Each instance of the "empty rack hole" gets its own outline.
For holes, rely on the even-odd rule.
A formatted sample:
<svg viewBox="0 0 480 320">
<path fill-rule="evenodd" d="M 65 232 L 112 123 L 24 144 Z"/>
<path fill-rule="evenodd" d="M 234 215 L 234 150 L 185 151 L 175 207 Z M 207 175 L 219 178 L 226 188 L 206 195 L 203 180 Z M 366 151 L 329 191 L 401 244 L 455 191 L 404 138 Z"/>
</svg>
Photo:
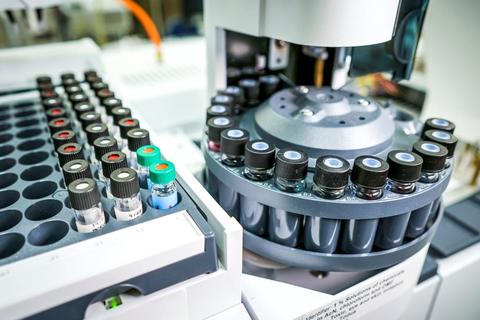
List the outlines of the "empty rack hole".
<svg viewBox="0 0 480 320">
<path fill-rule="evenodd" d="M 28 199 L 40 199 L 50 195 L 54 193 L 57 189 L 57 183 L 56 183 L 52 181 L 41 181 L 33 184 L 24 189 L 23 194 L 24 197 Z"/>
<path fill-rule="evenodd" d="M 33 129 L 28 129 L 21 131 L 18 133 L 17 133 L 16 137 L 21 139 L 30 138 L 40 135 L 42 132 L 42 130 L 37 128 L 31 128 Z"/>
<path fill-rule="evenodd" d="M 18 224 L 21 220 L 22 218 L 22 214 L 20 211 L 16 210 L 6 210 L 0 212 L 0 232 L 3 232 L 12 228 Z"/>
<path fill-rule="evenodd" d="M 19 159 L 19 163 L 23 165 L 30 165 L 37 164 L 46 160 L 49 156 L 48 152 L 42 151 L 38 151 L 34 152 L 31 152 L 24 155 Z"/>
<path fill-rule="evenodd" d="M 28 242 L 35 246 L 43 246 L 52 244 L 57 242 L 66 236 L 68 232 L 69 228 L 68 224 L 62 221 L 49 221 L 41 224 L 32 230 L 28 235 Z"/>
<path fill-rule="evenodd" d="M 0 159 L 0 172 L 3 172 L 8 170 L 12 168 L 16 163 L 15 159 L 11 158 L 3 158 L 5 159 Z"/>
<path fill-rule="evenodd" d="M 0 132 L 3 132 L 8 130 L 11 129 L 12 125 L 8 123 L 4 123 L 0 124 Z"/>
<path fill-rule="evenodd" d="M 4 134 L 1 134 L 0 137 L 0 143 L 5 143 L 9 141 L 13 138 L 13 135 L 8 133 Z"/>
<path fill-rule="evenodd" d="M 12 233 L 8 234 L 0 235 L 0 259 L 8 258 L 9 257 L 16 253 L 23 247 L 25 243 L 25 239 L 21 234 L 15 233 Z"/>
<path fill-rule="evenodd" d="M 37 221 L 48 219 L 56 215 L 62 210 L 63 206 L 62 202 L 58 200 L 51 199 L 48 199 L 37 202 L 29 207 L 27 209 L 25 213 L 25 217 L 30 220 Z"/>
<path fill-rule="evenodd" d="M 14 146 L 10 145 L 4 145 L 0 146 L 0 157 L 4 157 L 8 155 L 14 151 Z"/>
<path fill-rule="evenodd" d="M 32 109 L 28 110 L 26 110 L 15 113 L 14 115 L 16 118 L 20 118 L 29 117 L 34 115 L 38 112 L 36 110 Z"/>
<path fill-rule="evenodd" d="M 22 180 L 29 181 L 34 181 L 43 179 L 50 175 L 53 171 L 53 167 L 46 165 L 38 165 L 40 166 L 36 166 L 28 168 L 23 171 L 20 176 Z"/>
<path fill-rule="evenodd" d="M 0 189 L 3 189 L 8 187 L 12 185 L 18 180 L 18 176 L 16 174 L 12 173 L 3 173 L 5 174 L 0 174 Z"/>
<path fill-rule="evenodd" d="M 45 141 L 41 139 L 32 139 L 34 140 L 29 140 L 22 143 L 17 146 L 18 150 L 23 151 L 27 151 L 37 149 L 45 145 Z"/>
<path fill-rule="evenodd" d="M 41 122 L 37 119 L 25 119 L 27 120 L 23 120 L 16 123 L 15 126 L 19 128 L 32 126 L 37 125 Z"/>
<path fill-rule="evenodd" d="M 20 195 L 19 191 L 11 190 L 0 191 L 0 209 L 5 208 L 12 205 L 13 204 L 19 199 Z"/>
</svg>

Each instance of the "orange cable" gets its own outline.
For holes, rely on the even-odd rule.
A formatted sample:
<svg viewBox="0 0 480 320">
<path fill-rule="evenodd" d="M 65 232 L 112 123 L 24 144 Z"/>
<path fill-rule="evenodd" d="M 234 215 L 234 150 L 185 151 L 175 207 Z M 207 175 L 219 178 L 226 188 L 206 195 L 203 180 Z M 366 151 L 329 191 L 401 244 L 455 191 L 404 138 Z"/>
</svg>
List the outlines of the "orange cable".
<svg viewBox="0 0 480 320">
<path fill-rule="evenodd" d="M 138 20 L 141 24 L 147 34 L 147 35 L 150 40 L 154 45 L 157 51 L 158 56 L 160 57 L 161 50 L 160 49 L 161 42 L 161 38 L 159 33 L 153 21 L 146 11 L 142 7 L 132 0 L 120 0 L 123 4 Z"/>
</svg>

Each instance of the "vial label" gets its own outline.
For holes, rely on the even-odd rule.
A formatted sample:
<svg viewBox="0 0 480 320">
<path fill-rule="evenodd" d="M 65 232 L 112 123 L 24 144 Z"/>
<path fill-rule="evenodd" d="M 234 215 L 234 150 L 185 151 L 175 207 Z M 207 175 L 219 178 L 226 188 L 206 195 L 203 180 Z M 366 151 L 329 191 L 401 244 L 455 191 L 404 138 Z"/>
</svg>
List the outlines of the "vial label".
<svg viewBox="0 0 480 320">
<path fill-rule="evenodd" d="M 89 224 L 81 224 L 76 221 L 76 224 L 78 232 L 83 233 L 88 233 L 93 232 L 100 229 L 104 227 L 105 223 L 105 216 L 102 214 L 99 220 L 93 223 Z"/>
<path fill-rule="evenodd" d="M 117 220 L 124 221 L 126 221 L 134 219 L 141 215 L 143 213 L 142 211 L 142 207 L 140 207 L 138 208 L 133 210 L 127 211 L 123 211 L 116 208 L 114 208 L 115 213 Z"/>
<path fill-rule="evenodd" d="M 178 196 L 176 191 L 170 195 L 164 196 L 152 196 L 152 205 L 155 209 L 159 209 L 163 210 L 168 209 L 173 207 L 177 204 L 178 200 Z"/>
</svg>

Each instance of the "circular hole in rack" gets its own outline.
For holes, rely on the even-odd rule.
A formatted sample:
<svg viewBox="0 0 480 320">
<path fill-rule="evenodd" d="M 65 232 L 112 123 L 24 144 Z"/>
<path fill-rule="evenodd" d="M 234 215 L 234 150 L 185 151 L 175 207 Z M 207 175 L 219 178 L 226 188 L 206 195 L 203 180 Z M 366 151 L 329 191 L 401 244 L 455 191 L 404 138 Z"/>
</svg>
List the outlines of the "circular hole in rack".
<svg viewBox="0 0 480 320">
<path fill-rule="evenodd" d="M 15 183 L 18 179 L 18 177 L 16 174 L 12 173 L 5 173 L 0 175 L 0 189 L 3 189 L 8 187 Z"/>
<path fill-rule="evenodd" d="M 25 127 L 34 126 L 32 125 L 37 125 L 41 122 L 37 119 L 25 119 L 27 120 L 23 120 L 16 123 L 15 126 L 20 128 Z"/>
<path fill-rule="evenodd" d="M 53 167 L 46 165 L 38 165 L 40 166 L 36 166 L 28 168 L 22 172 L 20 176 L 22 180 L 29 181 L 34 181 L 43 179 L 50 175 L 53 171 Z"/>
<path fill-rule="evenodd" d="M 56 215 L 62 210 L 63 206 L 62 201 L 52 199 L 48 199 L 37 202 L 26 209 L 25 213 L 25 217 L 30 220 L 37 221 L 48 219 Z"/>
<path fill-rule="evenodd" d="M 285 105 L 281 105 L 280 108 L 281 109 L 285 109 L 287 107 Z"/>
<path fill-rule="evenodd" d="M 14 116 L 17 118 L 22 118 L 31 116 L 37 113 L 37 111 L 33 109 L 29 109 L 31 110 L 26 110 L 15 113 Z"/>
<path fill-rule="evenodd" d="M 32 139 L 34 140 L 29 140 L 22 143 L 17 146 L 18 150 L 23 151 L 25 151 L 37 149 L 45 145 L 45 140 L 41 139 Z"/>
<path fill-rule="evenodd" d="M 5 143 L 9 141 L 13 138 L 13 135 L 8 133 L 4 133 L 6 134 L 1 134 L 0 137 L 0 143 Z"/>
<path fill-rule="evenodd" d="M 9 257 L 14 254 L 18 252 L 23 246 L 25 242 L 25 239 L 21 234 L 17 233 L 12 233 L 8 234 L 0 235 L 0 259 L 3 259 Z"/>
<path fill-rule="evenodd" d="M 72 209 L 69 197 L 67 196 L 64 201 L 64 204 L 67 208 Z"/>
<path fill-rule="evenodd" d="M 362 117 L 357 118 L 362 121 L 365 120 L 365 117 L 362 116 Z"/>
<path fill-rule="evenodd" d="M 35 103 L 28 101 L 30 102 L 25 102 L 17 103 L 14 107 L 14 108 L 19 109 L 21 109 L 33 106 L 34 104 Z"/>
<path fill-rule="evenodd" d="M 12 228 L 20 222 L 22 218 L 22 215 L 20 211 L 16 210 L 6 210 L 0 212 L 0 232 L 3 232 L 7 230 Z"/>
<path fill-rule="evenodd" d="M 11 158 L 3 158 L 5 159 L 0 159 L 0 172 L 4 172 L 4 171 L 8 170 L 13 167 L 16 163 L 15 159 Z"/>
<path fill-rule="evenodd" d="M 61 178 L 59 182 L 60 188 L 65 189 L 66 189 L 65 182 L 63 178 L 62 179 Z"/>
<path fill-rule="evenodd" d="M 0 121 L 4 121 L 10 119 L 10 115 L 5 113 L 6 114 L 0 114 Z"/>
<path fill-rule="evenodd" d="M 57 185 L 55 182 L 51 181 L 40 181 L 42 182 L 37 182 L 31 185 L 24 189 L 23 194 L 24 197 L 28 199 L 38 199 L 43 198 L 52 194 L 57 190 Z"/>
<path fill-rule="evenodd" d="M 28 240 L 32 245 L 37 246 L 44 246 L 52 244 L 60 240 L 65 237 L 68 232 L 69 228 L 68 224 L 62 221 L 50 221 L 41 224 L 32 230 L 28 235 Z"/>
<path fill-rule="evenodd" d="M 3 132 L 7 130 L 11 129 L 12 125 L 8 123 L 4 123 L 0 124 L 0 132 Z"/>
<path fill-rule="evenodd" d="M 3 112 L 8 110 L 9 108 L 9 106 L 7 105 L 0 105 L 0 112 Z"/>
<path fill-rule="evenodd" d="M 33 128 L 31 129 L 27 129 L 17 133 L 16 137 L 22 139 L 34 137 L 41 134 L 42 132 L 42 130 L 37 128 Z"/>
<path fill-rule="evenodd" d="M 4 146 L 0 146 L 0 157 L 3 157 L 8 155 L 14 151 L 14 147 L 11 145 L 2 145 Z"/>
<path fill-rule="evenodd" d="M 45 161 L 48 157 L 49 156 L 47 152 L 43 151 L 36 151 L 38 152 L 34 152 L 28 153 L 24 155 L 19 159 L 19 163 L 23 165 L 31 165 L 39 163 Z"/>
<path fill-rule="evenodd" d="M 342 124 L 342 125 L 346 124 L 346 122 L 342 120 L 338 122 L 340 123 L 338 124 Z"/>
<path fill-rule="evenodd" d="M 0 209 L 5 208 L 13 204 L 19 199 L 20 195 L 21 194 L 17 191 L 13 190 L 7 190 L 5 191 L 1 191 L 0 194 Z"/>
</svg>

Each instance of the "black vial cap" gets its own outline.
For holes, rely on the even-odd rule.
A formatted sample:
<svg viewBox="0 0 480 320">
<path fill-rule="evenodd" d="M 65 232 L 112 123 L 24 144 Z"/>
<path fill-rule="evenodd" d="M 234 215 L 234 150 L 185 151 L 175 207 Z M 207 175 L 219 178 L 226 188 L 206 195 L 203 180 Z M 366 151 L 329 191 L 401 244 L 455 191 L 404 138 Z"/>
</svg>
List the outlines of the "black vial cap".
<svg viewBox="0 0 480 320">
<path fill-rule="evenodd" d="M 69 98 L 70 102 L 74 105 L 83 102 L 89 102 L 89 97 L 84 93 L 76 93 L 69 96 Z"/>
<path fill-rule="evenodd" d="M 208 138 L 210 141 L 217 142 L 219 143 L 221 138 L 221 132 L 225 129 L 227 129 L 233 127 L 233 121 L 231 117 L 215 117 L 213 118 L 212 118 L 207 121 L 208 133 Z"/>
<path fill-rule="evenodd" d="M 62 81 L 63 88 L 64 87 L 76 85 L 79 85 L 78 81 L 75 79 L 71 78 L 68 78 L 63 80 Z"/>
<path fill-rule="evenodd" d="M 42 89 L 40 92 L 40 97 L 42 101 L 47 99 L 50 98 L 55 98 L 59 97 L 59 95 L 53 88 L 51 89 Z"/>
<path fill-rule="evenodd" d="M 388 153 L 387 160 L 388 165 L 389 163 L 389 169 L 388 176 L 391 180 L 402 183 L 413 183 L 419 180 L 421 175 L 421 171 L 423 160 L 420 156 L 414 153 L 407 151 L 398 150 L 394 150 Z"/>
<path fill-rule="evenodd" d="M 75 77 L 74 73 L 70 72 L 68 72 L 60 74 L 60 77 L 62 81 L 69 79 L 75 79 Z"/>
<path fill-rule="evenodd" d="M 97 71 L 92 69 L 88 69 L 90 70 L 85 70 L 83 74 L 84 75 L 84 79 L 86 80 L 90 77 L 97 77 L 98 75 Z"/>
<path fill-rule="evenodd" d="M 425 121 L 422 132 L 422 137 L 423 139 L 423 134 L 427 131 L 433 129 L 438 130 L 445 131 L 449 132 L 453 134 L 456 127 L 454 123 L 453 123 L 448 120 L 440 118 L 430 118 Z"/>
<path fill-rule="evenodd" d="M 236 128 L 230 128 L 222 131 L 221 134 L 220 148 L 221 152 L 227 155 L 240 156 L 244 155 L 246 143 L 249 141 L 249 133 L 247 130 Z"/>
<path fill-rule="evenodd" d="M 119 151 L 113 151 L 105 154 L 101 157 L 101 163 L 104 177 L 106 178 L 110 178 L 111 173 L 115 170 L 120 168 L 124 168 L 128 167 L 127 159 L 125 154 L 123 152 Z"/>
<path fill-rule="evenodd" d="M 137 129 L 132 129 L 127 132 L 128 148 L 131 151 L 136 152 L 140 147 L 151 144 L 150 143 L 150 138 L 148 130 L 143 129 L 139 128 L 135 128 Z"/>
<path fill-rule="evenodd" d="M 46 111 L 47 122 L 57 118 L 62 118 L 66 117 L 66 113 L 65 109 L 61 108 L 51 108 Z"/>
<path fill-rule="evenodd" d="M 99 100 L 102 101 L 105 99 L 114 97 L 114 92 L 109 89 L 106 88 L 96 91 L 96 95 Z"/>
<path fill-rule="evenodd" d="M 121 120 L 125 118 L 131 118 L 131 110 L 130 108 L 122 107 L 116 107 L 111 110 L 111 115 L 113 116 L 113 120 L 114 124 L 118 126 L 118 125 L 120 121 Z"/>
<path fill-rule="evenodd" d="M 52 82 L 52 80 L 50 76 L 39 76 L 35 79 L 37 84 L 51 84 Z"/>
<path fill-rule="evenodd" d="M 110 174 L 111 189 L 110 187 L 111 193 L 114 197 L 123 199 L 125 198 L 129 198 L 135 195 L 140 191 L 140 187 L 138 177 L 136 171 L 130 168 L 121 168 L 114 171 Z"/>
<path fill-rule="evenodd" d="M 105 82 L 101 81 L 97 81 L 90 84 L 91 89 L 95 92 L 97 92 L 103 89 L 107 89 L 110 87 Z"/>
<path fill-rule="evenodd" d="M 82 93 L 84 92 L 82 88 L 78 85 L 74 85 L 72 86 L 68 86 L 64 88 L 64 89 L 68 96 L 70 96 L 77 93 Z"/>
<path fill-rule="evenodd" d="M 55 89 L 54 85 L 51 83 L 39 83 L 41 84 L 37 84 L 37 90 L 42 91 L 54 91 Z"/>
<path fill-rule="evenodd" d="M 55 118 L 48 122 L 48 126 L 52 135 L 57 132 L 60 131 L 67 130 L 71 130 L 71 124 L 69 119 L 65 117 L 61 118 Z"/>
<path fill-rule="evenodd" d="M 85 80 L 89 85 L 91 88 L 91 84 L 97 82 L 101 82 L 102 80 L 102 78 L 100 76 L 96 75 L 90 75 L 86 77 Z"/>
<path fill-rule="evenodd" d="M 126 139 L 128 139 L 127 133 L 132 129 L 139 128 L 139 122 L 137 119 L 128 117 L 130 118 L 124 118 L 119 121 L 118 125 L 120 130 L 120 134 L 121 138 Z"/>
<path fill-rule="evenodd" d="M 427 130 L 424 134 L 424 140 L 427 141 L 432 141 L 437 143 L 445 147 L 448 151 L 447 158 L 452 157 L 454 154 L 456 145 L 457 145 L 458 140 L 454 135 L 450 133 L 445 131 L 435 130 Z"/>
<path fill-rule="evenodd" d="M 434 173 L 442 171 L 444 168 L 446 160 L 448 154 L 448 150 L 443 146 L 434 142 L 421 140 L 416 142 L 413 146 L 412 151 L 422 157 L 423 160 L 422 171 Z"/>
<path fill-rule="evenodd" d="M 70 161 L 77 159 L 84 159 L 83 151 L 82 150 L 82 146 L 77 143 L 68 143 L 62 145 L 56 149 L 57 151 L 58 156 L 60 165 L 63 167 L 63 165 Z"/>
<path fill-rule="evenodd" d="M 220 95 L 215 95 L 215 96 L 211 98 L 211 105 L 222 105 L 232 107 L 234 106 L 234 100 L 231 96 L 227 95 L 219 94 Z"/>
<path fill-rule="evenodd" d="M 80 120 L 81 115 L 88 112 L 93 112 L 95 109 L 93 105 L 91 103 L 87 102 L 80 102 L 82 103 L 75 104 L 73 108 L 76 114 L 78 120 L 79 118 Z"/>
<path fill-rule="evenodd" d="M 221 90 L 218 91 L 218 93 L 222 95 L 226 95 L 230 96 L 234 99 L 234 103 L 240 105 L 244 103 L 244 93 L 242 89 L 238 86 L 227 86 L 225 89 Z"/>
<path fill-rule="evenodd" d="M 100 202 L 100 194 L 97 187 L 96 183 L 93 179 L 89 178 L 82 178 L 74 181 L 68 185 L 68 191 L 69 195 L 70 203 L 73 209 L 78 210 L 86 210 L 92 208 Z"/>
<path fill-rule="evenodd" d="M 286 148 L 278 151 L 276 155 L 275 173 L 275 177 L 285 179 L 298 180 L 306 178 L 308 167 L 308 155 L 302 151 Z"/>
<path fill-rule="evenodd" d="M 47 110 L 51 108 L 63 108 L 63 103 L 61 98 L 59 97 L 53 97 L 45 99 L 42 102 L 44 109 Z"/>
<path fill-rule="evenodd" d="M 347 187 L 348 183 L 349 176 L 350 170 L 350 165 L 348 161 L 340 157 L 336 156 L 330 156 L 328 155 L 320 157 L 316 160 L 315 171 L 313 179 L 315 184 L 318 186 L 329 189 L 341 189 Z"/>
<path fill-rule="evenodd" d="M 264 75 L 266 76 L 261 76 L 259 79 L 260 91 L 260 95 L 262 99 L 265 99 L 271 96 L 278 88 L 280 83 L 280 79 L 278 76 L 274 75 Z"/>
<path fill-rule="evenodd" d="M 254 103 L 258 101 L 260 93 L 260 86 L 258 81 L 254 79 L 247 78 L 239 81 L 239 85 L 242 89 L 244 93 L 244 96 L 247 102 L 252 103 Z"/>
<path fill-rule="evenodd" d="M 117 142 L 115 138 L 111 136 L 104 136 L 106 137 L 101 137 L 96 139 L 93 144 L 94 148 L 95 156 L 97 160 L 100 160 L 104 154 L 114 151 L 118 151 L 118 146 Z"/>
<path fill-rule="evenodd" d="M 246 167 L 261 170 L 267 170 L 273 168 L 275 161 L 275 147 L 274 145 L 263 140 L 255 140 L 248 142 L 245 146 L 245 158 L 244 162 Z"/>
<path fill-rule="evenodd" d="M 109 133 L 108 128 L 105 124 L 101 123 L 96 123 L 88 125 L 85 129 L 85 131 L 88 143 L 93 146 L 94 141 L 98 138 L 105 136 L 109 136 Z"/>
<path fill-rule="evenodd" d="M 212 105 L 207 109 L 206 118 L 206 122 L 210 119 L 214 117 L 223 116 L 230 116 L 232 113 L 232 108 L 228 106 L 220 105 Z"/>
<path fill-rule="evenodd" d="M 96 123 L 102 123 L 101 116 L 99 113 L 91 111 L 92 112 L 86 112 L 81 115 L 79 119 L 82 125 L 83 130 L 85 130 L 88 125 Z"/>
<path fill-rule="evenodd" d="M 77 143 L 75 132 L 71 130 L 62 130 L 57 132 L 52 135 L 52 139 L 55 150 L 57 149 L 64 144 Z"/>
<path fill-rule="evenodd" d="M 89 165 L 88 161 L 81 159 L 77 159 L 70 161 L 63 165 L 62 169 L 64 180 L 66 186 L 70 185 L 73 181 L 84 178 L 92 178 L 92 174 Z"/>
<path fill-rule="evenodd" d="M 359 156 L 354 161 L 353 168 L 351 174 L 351 180 L 355 185 L 366 188 L 372 189 L 376 189 L 383 188 L 387 181 L 389 166 L 387 162 L 380 158 L 372 156 Z"/>
<path fill-rule="evenodd" d="M 103 107 L 105 107 L 107 115 L 112 115 L 112 110 L 116 107 L 120 107 L 122 106 L 122 102 L 120 99 L 113 97 L 108 97 L 110 98 L 103 99 L 101 103 Z"/>
</svg>

